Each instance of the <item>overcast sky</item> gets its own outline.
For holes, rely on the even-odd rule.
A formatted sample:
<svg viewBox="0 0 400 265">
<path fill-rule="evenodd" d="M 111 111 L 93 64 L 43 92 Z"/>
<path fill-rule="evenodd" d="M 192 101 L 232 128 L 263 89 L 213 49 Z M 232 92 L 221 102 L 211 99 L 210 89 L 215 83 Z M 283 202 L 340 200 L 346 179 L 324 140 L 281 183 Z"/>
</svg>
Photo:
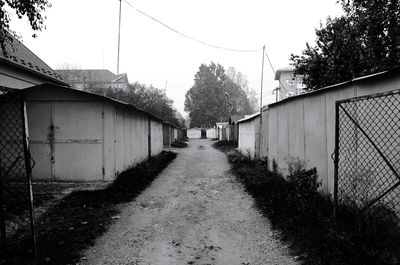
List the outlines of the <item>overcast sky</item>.
<svg viewBox="0 0 400 265">
<path fill-rule="evenodd" d="M 315 42 L 315 28 L 329 16 L 337 16 L 341 14 L 340 5 L 334 0 L 280 0 L 276 1 L 260 0 L 237 1 L 233 0 L 204 0 L 200 1 L 184 0 L 125 0 L 132 5 L 177 30 L 194 38 L 219 46 L 241 50 L 256 49 L 261 51 L 250 53 L 238 53 L 212 48 L 182 37 L 134 10 L 126 2 L 122 1 L 122 13 L 120 73 L 127 72 L 130 82 L 137 81 L 163 89 L 167 83 L 167 96 L 174 100 L 177 109 L 184 115 L 184 99 L 186 91 L 193 85 L 193 78 L 201 63 L 219 62 L 226 68 L 233 66 L 247 76 L 250 87 L 259 93 L 260 87 L 262 48 L 264 44 L 275 69 L 288 66 L 290 53 L 300 54 L 306 42 Z M 88 69 L 106 69 L 117 73 L 117 45 L 119 0 L 49 0 L 53 6 L 46 11 L 46 30 L 38 33 L 35 39 L 30 36 L 34 33 L 29 29 L 27 22 L 13 23 L 14 29 L 21 34 L 23 43 L 54 69 L 63 68 L 67 65 L 77 68 Z M 277 85 L 272 71 L 266 60 L 264 75 L 264 102 L 274 102 L 272 91 Z"/>
</svg>

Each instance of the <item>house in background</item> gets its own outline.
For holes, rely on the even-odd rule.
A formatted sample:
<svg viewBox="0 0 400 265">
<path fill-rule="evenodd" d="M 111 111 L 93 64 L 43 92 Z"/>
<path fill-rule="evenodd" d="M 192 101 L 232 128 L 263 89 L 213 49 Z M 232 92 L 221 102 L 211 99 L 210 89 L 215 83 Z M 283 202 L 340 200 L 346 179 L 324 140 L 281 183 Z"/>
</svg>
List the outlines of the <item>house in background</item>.
<svg viewBox="0 0 400 265">
<path fill-rule="evenodd" d="M 110 89 L 108 88 L 127 90 L 129 86 L 129 81 L 126 73 L 117 75 L 108 70 L 102 69 L 85 69 L 87 70 L 79 69 L 63 69 L 65 70 L 59 69 L 61 70 L 56 70 L 61 77 L 72 86 L 72 88 L 79 90 L 92 90 Z"/>
<path fill-rule="evenodd" d="M 57 85 L 68 86 L 68 85 L 57 72 L 51 68 L 37 56 L 19 41 L 12 37 L 10 39 L 5 37 L 5 48 L 4 50 L 0 48 L 0 86 L 17 89 L 21 89 L 45 83 L 48 83 Z"/>
<path fill-rule="evenodd" d="M 279 101 L 289 97 L 301 94 L 304 91 L 305 87 L 303 83 L 303 76 L 299 75 L 295 75 L 295 69 L 292 65 L 287 67 L 276 70 L 275 79 L 279 81 L 279 86 L 276 90 L 275 88 L 275 93 L 278 93 L 277 97 L 277 101 Z"/>
</svg>

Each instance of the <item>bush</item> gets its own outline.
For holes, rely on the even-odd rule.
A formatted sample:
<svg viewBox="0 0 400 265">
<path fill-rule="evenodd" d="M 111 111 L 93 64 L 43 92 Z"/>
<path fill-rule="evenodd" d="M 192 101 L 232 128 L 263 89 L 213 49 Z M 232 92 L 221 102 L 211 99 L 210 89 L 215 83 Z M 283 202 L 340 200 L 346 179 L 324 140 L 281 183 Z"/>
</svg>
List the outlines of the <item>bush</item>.
<svg viewBox="0 0 400 265">
<path fill-rule="evenodd" d="M 119 210 L 118 204 L 131 201 L 146 188 L 169 163 L 177 157 L 176 153 L 164 151 L 158 155 L 136 165 L 120 173 L 115 181 L 111 185 L 104 189 L 91 191 L 76 191 L 67 196 L 58 203 L 54 205 L 37 220 L 38 250 L 39 255 L 38 260 L 38 264 L 60 265 L 65 264 L 78 264 L 82 250 L 94 244 L 96 238 L 107 231 L 113 220 L 118 218 Z M 31 264 L 31 256 L 28 251 L 31 247 L 29 237 L 22 237 L 23 234 L 29 235 L 28 231 L 20 231 L 8 239 L 10 248 L 7 261 L 3 263 L 3 256 L 0 256 L 1 264 Z"/>
<path fill-rule="evenodd" d="M 188 144 L 183 141 L 177 140 L 175 140 L 172 144 L 171 142 L 171 146 L 177 148 L 184 148 L 188 146 Z"/>
<path fill-rule="evenodd" d="M 246 189 L 254 198 L 258 207 L 269 217 L 274 228 L 282 231 L 283 239 L 288 241 L 294 249 L 302 253 L 301 258 L 305 264 L 333 264 L 337 265 L 354 264 L 400 264 L 400 234 L 399 219 L 393 212 L 383 205 L 374 208 L 367 212 L 362 212 L 350 201 L 338 207 L 336 219 L 333 219 L 333 202 L 328 198 L 321 195 L 318 190 L 321 184 L 318 180 L 316 168 L 306 170 L 302 161 L 294 159 L 289 160 L 288 174 L 285 178 L 280 174 L 277 163 L 273 161 L 272 165 L 273 171 L 269 170 L 267 161 L 256 161 L 237 152 L 228 152 L 228 159 L 232 164 L 232 170 L 235 175 L 244 185 Z"/>
</svg>

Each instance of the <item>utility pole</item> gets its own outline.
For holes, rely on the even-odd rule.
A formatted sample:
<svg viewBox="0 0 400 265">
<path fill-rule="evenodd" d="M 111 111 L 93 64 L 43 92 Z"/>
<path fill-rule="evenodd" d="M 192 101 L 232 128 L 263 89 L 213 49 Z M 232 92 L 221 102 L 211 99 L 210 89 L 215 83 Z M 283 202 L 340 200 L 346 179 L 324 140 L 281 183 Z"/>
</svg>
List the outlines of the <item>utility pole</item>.
<svg viewBox="0 0 400 265">
<path fill-rule="evenodd" d="M 279 86 L 277 87 L 272 91 L 276 94 L 276 102 L 280 101 L 279 100 L 280 87 Z"/>
<path fill-rule="evenodd" d="M 262 59 L 262 66 L 261 81 L 260 97 L 260 112 L 262 112 L 262 101 L 263 85 L 263 79 L 264 67 L 264 63 L 265 49 L 265 45 L 263 46 Z"/>
<path fill-rule="evenodd" d="M 119 22 L 118 39 L 118 46 L 117 63 L 117 75 L 119 75 L 119 68 L 120 58 L 119 60 L 120 56 L 120 39 L 121 23 L 121 14 L 122 0 L 118 0 L 120 1 L 119 10 Z"/>
<path fill-rule="evenodd" d="M 259 133 L 258 150 L 258 158 L 261 159 L 261 149 L 262 139 L 261 135 L 262 127 L 262 101 L 263 95 L 262 97 L 263 87 L 263 81 L 264 65 L 265 49 L 265 45 L 263 46 L 262 57 L 262 67 L 261 78 L 260 95 L 260 120 Z M 256 157 L 257 159 L 257 155 L 256 153 Z"/>
<path fill-rule="evenodd" d="M 168 83 L 167 84 L 167 80 L 166 79 L 164 90 L 164 92 L 166 92 Z"/>
</svg>

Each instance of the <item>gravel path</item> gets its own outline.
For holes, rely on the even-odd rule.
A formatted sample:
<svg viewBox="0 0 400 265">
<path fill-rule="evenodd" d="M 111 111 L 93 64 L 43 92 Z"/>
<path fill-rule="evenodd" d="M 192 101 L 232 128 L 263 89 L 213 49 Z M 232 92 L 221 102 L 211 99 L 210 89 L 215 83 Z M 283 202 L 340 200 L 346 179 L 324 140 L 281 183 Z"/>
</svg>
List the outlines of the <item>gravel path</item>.
<svg viewBox="0 0 400 265">
<path fill-rule="evenodd" d="M 208 265 L 215 264 L 227 265 L 286 264 L 298 264 L 289 254 L 287 247 L 277 239 L 275 232 L 271 230 L 269 222 L 253 206 L 253 199 L 244 191 L 242 186 L 229 173 L 229 165 L 225 155 L 211 147 L 212 142 L 208 140 L 192 140 L 187 148 L 179 150 L 179 155 L 141 195 L 137 197 L 135 201 L 121 206 L 121 217 L 116 221 L 105 235 L 98 239 L 96 244 L 85 252 L 81 264 L 129 264 L 164 265 L 175 264 L 179 265 L 190 264 Z"/>
</svg>

